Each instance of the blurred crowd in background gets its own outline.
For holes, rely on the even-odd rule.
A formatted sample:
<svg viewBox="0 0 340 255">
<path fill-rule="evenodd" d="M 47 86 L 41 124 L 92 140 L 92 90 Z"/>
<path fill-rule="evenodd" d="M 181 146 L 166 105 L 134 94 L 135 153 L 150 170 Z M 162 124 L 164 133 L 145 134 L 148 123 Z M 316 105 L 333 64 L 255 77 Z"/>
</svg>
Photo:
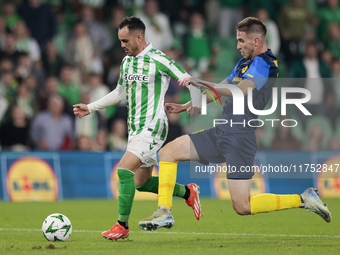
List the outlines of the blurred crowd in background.
<svg viewBox="0 0 340 255">
<path fill-rule="evenodd" d="M 114 89 L 119 78 L 119 66 L 125 54 L 117 37 L 118 26 L 123 17 L 134 15 L 140 17 L 146 25 L 146 39 L 180 64 L 192 76 L 219 82 L 228 76 L 241 57 L 236 47 L 235 28 L 238 22 L 248 16 L 259 17 L 267 26 L 267 45 L 278 59 L 279 78 L 308 78 L 298 85 L 311 91 L 312 97 L 306 108 L 314 115 L 305 119 L 292 109 L 288 113 L 288 118 L 295 118 L 300 122 L 297 128 L 287 128 L 280 125 L 271 126 L 265 125 L 257 130 L 259 150 L 340 150 L 340 126 L 339 112 L 340 102 L 340 69 L 340 9 L 339 0 L 157 0 L 0 0 L 0 149 L 18 151 L 35 149 L 40 150 L 124 151 L 127 145 L 126 106 L 125 102 L 77 120 L 72 111 L 72 105 L 82 102 L 86 104 L 102 97 Z M 189 131 L 190 116 L 185 112 L 178 115 L 170 114 L 168 142 Z M 190 98 L 187 88 L 179 88 L 177 81 L 171 80 L 165 102 L 186 103 Z"/>
</svg>

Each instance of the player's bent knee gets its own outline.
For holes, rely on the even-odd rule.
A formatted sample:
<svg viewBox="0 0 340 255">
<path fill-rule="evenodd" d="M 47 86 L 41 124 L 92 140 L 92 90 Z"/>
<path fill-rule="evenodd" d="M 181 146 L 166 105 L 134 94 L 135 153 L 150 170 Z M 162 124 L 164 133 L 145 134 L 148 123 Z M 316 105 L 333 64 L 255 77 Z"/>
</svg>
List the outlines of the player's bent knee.
<svg viewBox="0 0 340 255">
<path fill-rule="evenodd" d="M 234 207 L 235 212 L 240 215 L 243 216 L 248 215 L 250 214 L 250 210 L 246 209 L 247 208 L 242 208 L 236 207 L 236 208 Z"/>
<path fill-rule="evenodd" d="M 175 160 L 173 154 L 173 150 L 170 148 L 172 147 L 171 144 L 173 142 L 170 142 L 170 143 L 166 145 L 162 148 L 160 149 L 158 153 L 159 159 L 159 161 L 172 162 L 176 161 Z"/>
<path fill-rule="evenodd" d="M 145 191 L 144 190 L 144 187 L 142 185 L 144 184 L 138 183 L 135 182 L 136 189 L 141 192 Z"/>
<path fill-rule="evenodd" d="M 243 204 L 234 204 L 233 202 L 233 207 L 236 213 L 242 216 L 246 215 L 250 215 L 251 214 L 250 205 L 249 203 L 249 205 Z"/>
<path fill-rule="evenodd" d="M 137 190 L 140 191 L 144 191 L 140 189 L 143 189 L 140 187 L 144 186 L 142 185 L 146 183 L 144 182 L 143 184 L 143 182 L 136 180 L 134 180 L 135 185 Z"/>
</svg>

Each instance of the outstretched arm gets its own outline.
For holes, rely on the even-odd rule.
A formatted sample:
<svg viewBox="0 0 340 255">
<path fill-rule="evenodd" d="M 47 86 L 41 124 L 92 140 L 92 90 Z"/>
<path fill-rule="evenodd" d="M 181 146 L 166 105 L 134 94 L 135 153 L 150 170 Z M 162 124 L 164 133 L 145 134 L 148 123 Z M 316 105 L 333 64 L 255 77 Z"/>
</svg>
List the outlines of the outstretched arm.
<svg viewBox="0 0 340 255">
<path fill-rule="evenodd" d="M 217 88 L 215 83 L 207 82 L 199 79 L 193 78 L 190 81 L 191 84 L 197 87 L 201 87 L 204 88 L 209 89 L 208 86 L 214 88 L 219 95 L 228 97 L 232 97 L 233 95 L 230 89 L 226 88 Z M 257 88 L 256 87 L 256 85 L 252 80 L 248 79 L 244 79 L 236 86 L 242 91 L 243 95 L 247 95 L 249 87 L 253 89 Z M 221 84 L 230 84 L 225 80 L 220 83 Z"/>
<path fill-rule="evenodd" d="M 74 107 L 73 109 L 74 113 L 77 117 L 81 118 L 88 115 L 93 112 L 99 110 L 115 105 L 124 100 L 126 96 L 126 92 L 125 87 L 121 86 L 122 85 L 117 85 L 117 88 L 105 96 L 98 100 L 94 102 L 87 105 L 83 104 L 77 104 L 72 107 Z"/>
</svg>

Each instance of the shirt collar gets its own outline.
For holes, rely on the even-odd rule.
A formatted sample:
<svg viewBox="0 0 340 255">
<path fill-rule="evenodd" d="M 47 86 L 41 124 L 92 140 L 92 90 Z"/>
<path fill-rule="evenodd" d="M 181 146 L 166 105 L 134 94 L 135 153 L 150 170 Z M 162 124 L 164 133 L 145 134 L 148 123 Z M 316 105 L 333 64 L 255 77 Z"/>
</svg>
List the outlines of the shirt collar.
<svg viewBox="0 0 340 255">
<path fill-rule="evenodd" d="M 152 48 L 152 43 L 148 43 L 148 46 L 141 52 L 137 55 L 134 57 L 138 57 L 143 56 Z"/>
</svg>

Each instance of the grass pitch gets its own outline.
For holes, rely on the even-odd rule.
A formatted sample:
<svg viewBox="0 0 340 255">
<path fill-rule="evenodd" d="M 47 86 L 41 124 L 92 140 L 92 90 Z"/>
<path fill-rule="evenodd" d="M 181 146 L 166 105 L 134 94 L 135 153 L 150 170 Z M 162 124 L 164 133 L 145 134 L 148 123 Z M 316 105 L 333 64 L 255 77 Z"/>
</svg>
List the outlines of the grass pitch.
<svg viewBox="0 0 340 255">
<path fill-rule="evenodd" d="M 233 211 L 230 201 L 222 201 L 210 199 L 202 199 L 203 215 L 200 221 L 196 220 L 192 211 L 181 199 L 174 199 L 173 213 L 176 223 L 172 230 L 162 229 L 152 232 L 147 232 L 138 228 L 138 221 L 151 215 L 157 206 L 157 201 L 135 201 L 130 219 L 130 238 L 113 242 L 101 237 L 100 233 L 115 224 L 117 217 L 117 201 L 109 200 L 79 200 L 48 203 L 18 203 L 0 202 L 0 254 L 122 254 L 126 255 L 133 254 L 153 255 L 178 254 L 182 255 L 191 254 L 253 254 L 340 254 L 340 199 L 324 199 L 332 212 L 333 219 L 332 223 L 326 223 L 318 215 L 308 212 L 303 209 L 295 209 L 250 216 L 239 216 Z M 43 236 L 40 230 L 43 221 L 47 215 L 57 212 L 65 214 L 72 222 L 73 232 L 69 240 L 63 242 L 49 243 Z M 60 249 L 51 250 L 55 247 Z"/>
</svg>

